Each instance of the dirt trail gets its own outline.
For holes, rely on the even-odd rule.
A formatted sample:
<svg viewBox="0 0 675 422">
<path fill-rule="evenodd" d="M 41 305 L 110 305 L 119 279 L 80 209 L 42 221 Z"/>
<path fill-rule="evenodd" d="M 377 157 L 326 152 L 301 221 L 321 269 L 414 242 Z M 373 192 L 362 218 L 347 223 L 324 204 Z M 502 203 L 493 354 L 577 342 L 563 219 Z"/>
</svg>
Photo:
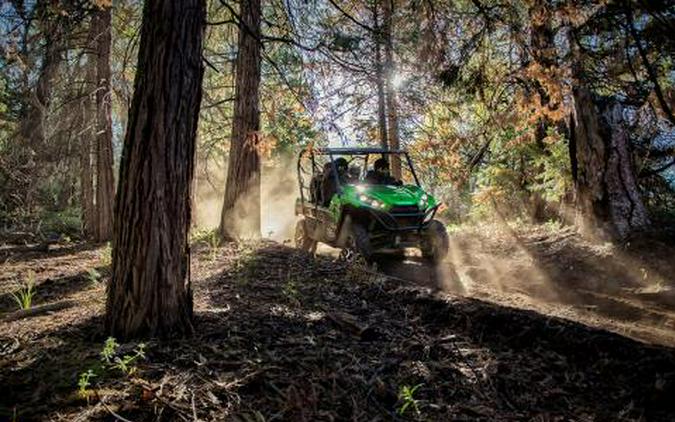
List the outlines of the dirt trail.
<svg viewBox="0 0 675 422">
<path fill-rule="evenodd" d="M 447 260 L 435 269 L 413 257 L 402 263 L 388 262 L 381 268 L 384 273 L 416 282 L 423 285 L 431 285 L 435 282 L 445 291 L 517 308 L 530 309 L 546 314 L 570 319 L 632 337 L 643 341 L 675 346 L 675 246 L 658 239 L 643 240 L 625 247 L 615 246 L 608 243 L 598 245 L 586 241 L 571 229 L 551 230 L 544 227 L 531 227 L 517 232 L 486 226 L 462 231 L 452 236 L 451 251 Z"/>
<path fill-rule="evenodd" d="M 458 280 L 466 295 L 486 295 L 486 300 L 439 292 L 426 287 L 436 274 L 414 260 L 401 264 L 395 280 L 324 256 L 313 257 L 273 241 L 252 245 L 231 243 L 215 250 L 196 244 L 192 265 L 196 330 L 194 338 L 147 342 L 146 357 L 131 376 L 113 370 L 98 376 L 91 387 L 97 394 L 87 400 L 78 395 L 78 376 L 97 364 L 105 337 L 102 327 L 106 276 L 106 250 L 85 245 L 59 245 L 47 252 L 3 252 L 0 261 L 0 313 L 14 313 L 9 295 L 27 269 L 35 270 L 39 304 L 71 300 L 75 306 L 18 320 L 0 319 L 0 420 L 56 420 L 115 420 L 112 412 L 132 421 L 215 420 L 375 420 L 557 421 L 572 420 L 672 421 L 675 414 L 675 348 L 647 344 L 538 310 L 516 309 L 539 306 L 565 309 L 555 294 L 541 288 L 520 292 L 530 284 L 512 285 L 511 277 L 548 273 L 546 261 L 531 261 L 502 236 L 466 232 L 455 237 Z M 525 245 L 541 245 L 549 253 L 557 244 L 550 235 L 540 239 L 535 232 L 522 234 Z M 413 406 L 401 411 L 406 402 L 400 391 L 416 387 Z M 606 277 L 589 271 L 578 273 L 578 284 L 590 276 Z M 439 267 L 439 279 L 448 281 L 448 266 Z M 101 279 L 90 280 L 90 268 L 100 268 Z M 567 237 L 574 252 L 580 247 L 573 235 Z M 531 300 L 534 305 L 519 303 L 517 298 Z M 661 255 L 646 260 L 660 264 Z M 419 282 L 400 281 L 402 275 Z M 133 350 L 134 342 L 123 349 Z"/>
</svg>

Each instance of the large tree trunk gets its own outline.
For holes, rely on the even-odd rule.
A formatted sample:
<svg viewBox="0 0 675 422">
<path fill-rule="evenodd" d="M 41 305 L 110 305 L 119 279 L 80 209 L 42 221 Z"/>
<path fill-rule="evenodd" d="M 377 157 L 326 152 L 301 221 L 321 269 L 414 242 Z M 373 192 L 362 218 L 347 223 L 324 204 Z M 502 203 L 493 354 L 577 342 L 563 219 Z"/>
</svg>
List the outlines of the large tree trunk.
<svg viewBox="0 0 675 422">
<path fill-rule="evenodd" d="M 615 101 L 610 101 L 597 110 L 589 89 L 578 85 L 573 91 L 573 111 L 570 124 L 571 159 L 575 182 L 578 217 L 578 223 L 586 233 L 607 234 L 616 238 L 623 239 L 649 225 L 649 219 L 636 184 L 634 168 L 629 150 L 629 140 L 624 127 L 623 110 L 621 105 Z"/>
<path fill-rule="evenodd" d="M 220 234 L 225 239 L 260 237 L 260 168 L 261 164 L 259 147 L 260 135 L 259 89 L 261 73 L 260 29 L 261 17 L 261 0 L 241 0 L 238 47 L 236 65 L 236 79 L 234 112 L 225 196 L 221 217 Z"/>
<path fill-rule="evenodd" d="M 205 0 L 147 0 L 144 6 L 141 39 L 134 93 L 122 155 L 114 222 L 112 278 L 108 288 L 106 316 L 106 328 L 109 334 L 122 339 L 144 335 L 166 337 L 191 334 L 193 307 L 189 274 L 190 262 L 188 235 L 191 217 L 191 193 L 196 135 L 201 96 L 201 86 L 203 75 L 202 46 L 205 23 Z"/>
<path fill-rule="evenodd" d="M 384 21 L 383 28 L 383 32 L 385 56 L 385 82 L 386 98 L 388 125 L 388 144 L 391 149 L 395 150 L 400 148 L 397 106 L 397 93 L 393 81 L 396 75 L 396 68 L 393 55 L 392 25 L 393 13 L 393 4 L 394 0 L 383 0 L 383 17 Z M 401 179 L 401 164 L 400 157 L 395 154 L 391 156 L 391 171 L 393 176 L 398 179 Z"/>
<path fill-rule="evenodd" d="M 106 7 L 95 12 L 95 27 L 97 28 L 96 43 L 97 58 L 96 63 L 97 84 L 96 89 L 96 108 L 97 112 L 96 121 L 96 215 L 95 240 L 99 242 L 110 240 L 112 233 L 114 189 L 112 141 L 112 129 L 111 106 L 112 99 L 110 58 L 111 52 L 111 7 Z"/>
</svg>

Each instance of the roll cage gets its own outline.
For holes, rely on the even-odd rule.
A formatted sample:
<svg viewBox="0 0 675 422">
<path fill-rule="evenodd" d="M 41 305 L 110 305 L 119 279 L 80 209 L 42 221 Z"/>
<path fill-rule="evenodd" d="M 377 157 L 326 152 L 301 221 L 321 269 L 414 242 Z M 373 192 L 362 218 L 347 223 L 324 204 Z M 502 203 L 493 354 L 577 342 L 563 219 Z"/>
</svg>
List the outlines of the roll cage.
<svg viewBox="0 0 675 422">
<path fill-rule="evenodd" d="M 331 173 L 335 179 L 335 183 L 340 192 L 342 189 L 342 184 L 340 180 L 335 162 L 335 159 L 341 156 L 364 156 L 364 169 L 367 168 L 370 156 L 374 155 L 378 155 L 384 158 L 392 155 L 403 155 L 416 184 L 419 188 L 420 183 L 409 155 L 407 151 L 402 149 L 393 150 L 380 148 L 305 148 L 299 154 L 297 168 L 301 203 L 306 202 L 305 193 L 309 191 L 309 186 L 306 186 L 304 176 L 309 176 L 310 181 L 313 174 L 321 174 L 324 170 L 316 163 L 316 157 L 321 156 L 327 156 L 332 169 Z M 303 165 L 303 158 L 308 155 L 311 165 L 311 169 L 306 169 Z"/>
</svg>

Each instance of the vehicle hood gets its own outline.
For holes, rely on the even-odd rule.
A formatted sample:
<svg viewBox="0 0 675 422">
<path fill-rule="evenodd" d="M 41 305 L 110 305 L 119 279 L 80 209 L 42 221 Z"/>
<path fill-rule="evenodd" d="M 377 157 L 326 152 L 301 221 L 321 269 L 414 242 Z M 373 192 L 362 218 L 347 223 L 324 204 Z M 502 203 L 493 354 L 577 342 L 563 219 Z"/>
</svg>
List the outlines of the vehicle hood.
<svg viewBox="0 0 675 422">
<path fill-rule="evenodd" d="M 389 205 L 417 205 L 422 197 L 425 193 L 422 189 L 415 185 L 394 186 L 392 185 L 359 185 L 357 188 L 357 192 L 364 194 L 372 198 Z"/>
</svg>

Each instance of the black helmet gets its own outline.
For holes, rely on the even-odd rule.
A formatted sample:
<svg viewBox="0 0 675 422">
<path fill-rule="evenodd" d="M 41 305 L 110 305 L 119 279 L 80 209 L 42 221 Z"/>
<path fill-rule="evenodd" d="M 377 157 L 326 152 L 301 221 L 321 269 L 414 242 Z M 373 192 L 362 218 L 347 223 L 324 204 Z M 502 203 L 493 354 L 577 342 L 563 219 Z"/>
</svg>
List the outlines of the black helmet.
<svg viewBox="0 0 675 422">
<path fill-rule="evenodd" d="M 388 161 L 384 158 L 378 158 L 374 163 L 374 168 L 375 170 L 379 170 L 384 169 L 389 170 L 389 165 Z"/>
<path fill-rule="evenodd" d="M 337 169 L 340 170 L 342 170 L 341 169 L 346 171 L 348 168 L 348 162 L 345 158 L 341 157 L 335 160 L 335 164 Z"/>
</svg>

